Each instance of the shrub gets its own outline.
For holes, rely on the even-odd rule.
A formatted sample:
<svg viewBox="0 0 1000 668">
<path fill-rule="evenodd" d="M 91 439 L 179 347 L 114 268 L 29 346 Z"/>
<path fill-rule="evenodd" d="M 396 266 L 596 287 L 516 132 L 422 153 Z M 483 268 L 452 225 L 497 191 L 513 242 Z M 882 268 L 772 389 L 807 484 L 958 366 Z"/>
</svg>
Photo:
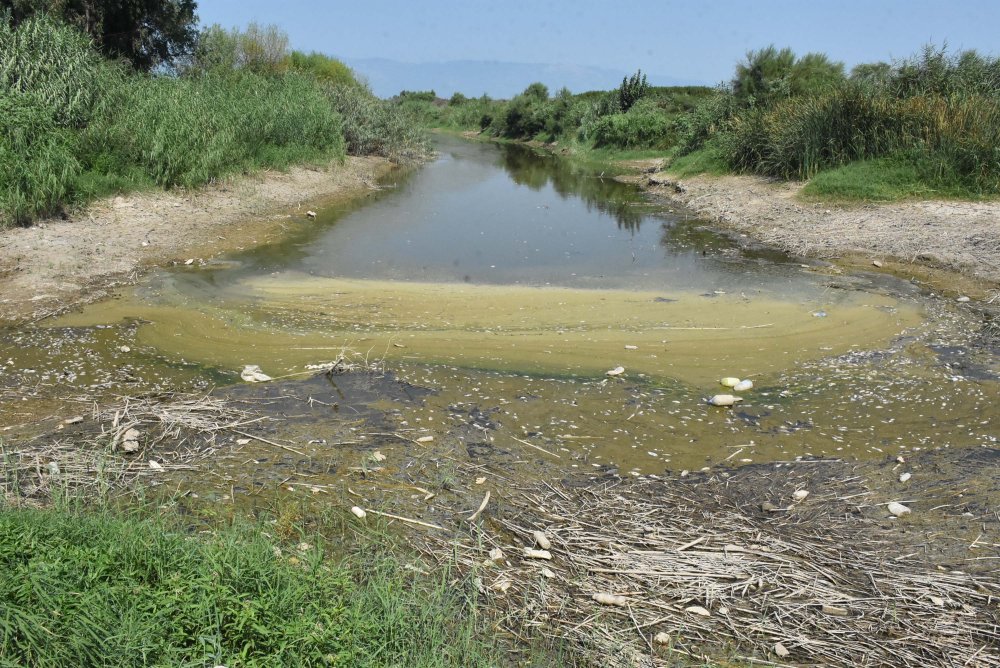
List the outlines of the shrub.
<svg viewBox="0 0 1000 668">
<path fill-rule="evenodd" d="M 188 73 L 218 73 L 227 71 L 242 70 L 262 74 L 280 74 L 289 68 L 288 35 L 275 25 L 262 26 L 252 21 L 244 32 L 234 28 L 229 31 L 217 24 L 207 27 L 200 33 Z"/>
<path fill-rule="evenodd" d="M 426 140 L 413 118 L 398 107 L 379 99 L 366 89 L 358 86 L 335 85 L 325 87 L 325 93 L 329 102 L 342 118 L 344 138 L 347 152 L 354 155 L 378 155 L 396 160 L 416 159 L 427 152 Z"/>
<path fill-rule="evenodd" d="M 289 67 L 294 70 L 311 74 L 324 83 L 331 85 L 359 85 L 354 73 L 348 66 L 338 60 L 317 52 L 304 53 L 299 51 L 292 51 L 288 58 Z"/>
<path fill-rule="evenodd" d="M 632 107 L 627 113 L 610 115 L 599 118 L 593 125 L 588 138 L 593 140 L 595 147 L 606 147 L 622 149 L 643 148 L 665 148 L 670 145 L 673 136 L 671 119 L 652 102 L 645 103 L 641 102 Z"/>
</svg>

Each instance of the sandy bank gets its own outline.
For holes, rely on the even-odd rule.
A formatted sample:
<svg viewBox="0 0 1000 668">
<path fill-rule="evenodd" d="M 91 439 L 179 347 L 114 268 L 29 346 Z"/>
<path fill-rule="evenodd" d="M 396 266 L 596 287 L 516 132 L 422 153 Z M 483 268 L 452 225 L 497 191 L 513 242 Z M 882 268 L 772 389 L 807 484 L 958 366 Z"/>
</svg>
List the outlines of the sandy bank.
<svg viewBox="0 0 1000 668">
<path fill-rule="evenodd" d="M 807 202 L 797 197 L 804 184 L 774 181 L 754 176 L 700 176 L 679 180 L 666 173 L 657 172 L 627 176 L 620 179 L 639 184 L 659 200 L 676 202 L 722 226 L 746 234 L 763 243 L 800 255 L 827 258 L 850 256 L 871 268 L 876 259 L 888 270 L 922 272 L 940 270 L 959 273 L 973 280 L 983 293 L 1000 284 L 1000 202 L 924 201 L 878 204 L 837 205 Z M 656 165 L 651 160 L 646 169 Z"/>
<path fill-rule="evenodd" d="M 295 168 L 287 172 L 270 172 L 229 180 L 195 191 L 153 191 L 101 200 L 63 219 L 48 220 L 27 228 L 15 228 L 0 232 L 0 324 L 35 320 L 84 302 L 107 296 L 115 286 L 134 281 L 148 267 L 191 258 L 208 258 L 215 254 L 262 244 L 282 233 L 289 224 L 307 224 L 305 203 L 332 198 L 363 196 L 374 189 L 376 179 L 393 167 L 387 159 L 368 157 L 351 157 L 342 165 L 333 165 L 327 169 Z"/>
</svg>

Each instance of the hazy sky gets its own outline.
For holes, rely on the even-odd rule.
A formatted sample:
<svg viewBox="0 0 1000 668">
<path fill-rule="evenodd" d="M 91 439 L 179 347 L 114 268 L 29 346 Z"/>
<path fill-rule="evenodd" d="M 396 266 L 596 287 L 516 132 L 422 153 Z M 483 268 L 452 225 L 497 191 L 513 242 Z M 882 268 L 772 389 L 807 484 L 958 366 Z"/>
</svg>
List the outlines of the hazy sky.
<svg viewBox="0 0 1000 668">
<path fill-rule="evenodd" d="M 252 21 L 277 24 L 288 32 L 293 48 L 318 51 L 348 59 L 378 57 L 409 62 L 483 60 L 598 66 L 628 71 L 642 70 L 712 84 L 730 77 L 734 65 L 747 51 L 768 45 L 789 46 L 797 53 L 819 50 L 848 65 L 911 56 L 926 42 L 947 43 L 955 49 L 971 48 L 997 55 L 1000 0 L 759 0 L 753 1 L 719 0 L 651 1 L 623 0 L 459 0 L 350 0 L 200 0 L 198 10 L 202 23 L 241 27 Z"/>
</svg>

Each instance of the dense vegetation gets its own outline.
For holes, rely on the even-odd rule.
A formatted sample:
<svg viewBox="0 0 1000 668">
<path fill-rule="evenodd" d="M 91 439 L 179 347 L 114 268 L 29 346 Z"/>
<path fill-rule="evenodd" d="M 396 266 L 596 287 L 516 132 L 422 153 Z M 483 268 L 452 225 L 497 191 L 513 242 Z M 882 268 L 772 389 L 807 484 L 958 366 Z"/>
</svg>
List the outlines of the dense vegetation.
<svg viewBox="0 0 1000 668">
<path fill-rule="evenodd" d="M 446 573 L 435 578 L 404 570 L 391 556 L 372 547 L 336 559 L 326 552 L 332 545 L 318 534 L 301 543 L 294 526 L 237 524 L 197 531 L 170 523 L 146 509 L 126 515 L 105 510 L 82 512 L 69 508 L 38 510 L 0 509 L 0 666 L 357 666 L 496 666 L 502 664 L 494 636 L 476 613 L 475 588 L 464 582 L 449 582 Z"/>
<path fill-rule="evenodd" d="M 189 53 L 196 43 L 198 35 L 195 0 L 0 0 L 0 11 L 8 12 L 8 20 L 15 26 L 39 15 L 49 15 L 73 26 L 91 37 L 97 47 L 109 58 L 126 60 L 137 70 L 148 71 L 159 66 L 168 66 Z"/>
<path fill-rule="evenodd" d="M 97 195 L 142 187 L 196 186 L 233 173 L 306 161 L 322 162 L 362 153 L 405 159 L 423 152 L 423 139 L 397 109 L 378 100 L 343 64 L 326 56 L 289 51 L 287 36 L 276 28 L 251 25 L 245 32 L 209 27 L 200 34 L 193 49 L 167 73 L 147 74 L 100 54 L 89 36 L 75 27 L 42 14 L 16 23 L 8 18 L 0 17 L 0 111 L 6 119 L 0 131 L 0 225 L 26 222 Z"/>
<path fill-rule="evenodd" d="M 791 50 L 770 47 L 749 53 L 737 66 L 732 81 L 717 88 L 649 88 L 638 72 L 611 92 L 573 95 L 564 89 L 552 97 L 542 84 L 533 84 L 509 102 L 455 95 L 449 101 L 428 99 L 426 94 L 402 93 L 395 103 L 417 114 L 430 126 L 479 130 L 498 138 L 557 142 L 584 149 L 643 150 L 667 156 L 678 172 L 748 172 L 788 179 L 812 179 L 806 192 L 852 198 L 889 199 L 916 195 L 974 197 L 1000 194 L 1000 60 L 968 51 L 955 54 L 929 46 L 916 57 L 894 63 L 862 64 L 846 74 L 842 65 L 819 53 L 797 57 Z"/>
</svg>

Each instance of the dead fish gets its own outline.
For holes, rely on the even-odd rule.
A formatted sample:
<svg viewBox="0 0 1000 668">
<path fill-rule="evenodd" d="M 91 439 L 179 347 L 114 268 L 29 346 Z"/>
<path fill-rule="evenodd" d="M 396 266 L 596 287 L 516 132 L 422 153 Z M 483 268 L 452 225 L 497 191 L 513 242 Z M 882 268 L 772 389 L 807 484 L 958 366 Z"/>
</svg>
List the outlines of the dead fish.
<svg viewBox="0 0 1000 668">
<path fill-rule="evenodd" d="M 245 365 L 240 375 L 242 380 L 246 382 L 264 382 L 272 380 L 272 378 L 266 374 L 264 374 L 259 365 Z"/>
<path fill-rule="evenodd" d="M 732 406 L 739 402 L 743 402 L 743 398 L 728 394 L 719 394 L 708 399 L 708 404 L 715 406 Z"/>
</svg>

